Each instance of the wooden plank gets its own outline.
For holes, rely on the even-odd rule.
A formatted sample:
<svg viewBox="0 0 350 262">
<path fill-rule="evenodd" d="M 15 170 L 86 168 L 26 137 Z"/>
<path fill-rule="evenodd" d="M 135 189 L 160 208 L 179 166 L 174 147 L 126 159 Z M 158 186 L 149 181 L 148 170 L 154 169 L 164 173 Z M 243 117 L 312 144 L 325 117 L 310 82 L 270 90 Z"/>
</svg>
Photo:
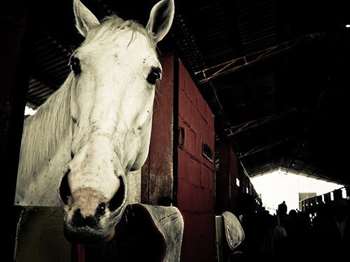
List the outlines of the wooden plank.
<svg viewBox="0 0 350 262">
<path fill-rule="evenodd" d="M 157 87 L 155 101 L 154 100 L 152 135 L 148 159 L 143 168 L 141 182 L 142 183 L 141 198 L 143 203 L 152 204 L 157 204 L 172 201 L 173 190 L 173 90 L 174 86 L 173 63 L 173 57 L 171 54 L 167 54 L 162 58 L 163 76 L 160 86 Z"/>
<path fill-rule="evenodd" d="M 55 208 L 41 207 L 39 208 L 27 208 L 22 215 L 18 226 L 16 262 L 48 262 L 46 261 L 55 262 L 67 262 L 71 261 L 76 262 L 84 262 L 81 250 L 77 250 L 78 246 L 73 246 L 73 250 L 78 253 L 71 254 L 71 244 L 64 238 L 63 229 L 63 208 Z"/>
<path fill-rule="evenodd" d="M 182 144 L 178 146 L 177 203 L 180 210 L 183 215 L 185 225 L 181 261 L 187 262 L 194 261 L 215 261 L 215 236 L 214 232 L 215 226 L 214 199 L 215 190 L 214 181 L 215 170 L 214 163 L 208 155 L 203 155 L 203 146 L 206 145 L 206 151 L 210 151 L 213 157 L 215 150 L 214 140 L 215 136 L 213 113 L 212 115 L 208 105 L 201 95 L 190 75 L 180 61 L 179 67 L 178 108 L 178 125 L 181 130 Z"/>
</svg>

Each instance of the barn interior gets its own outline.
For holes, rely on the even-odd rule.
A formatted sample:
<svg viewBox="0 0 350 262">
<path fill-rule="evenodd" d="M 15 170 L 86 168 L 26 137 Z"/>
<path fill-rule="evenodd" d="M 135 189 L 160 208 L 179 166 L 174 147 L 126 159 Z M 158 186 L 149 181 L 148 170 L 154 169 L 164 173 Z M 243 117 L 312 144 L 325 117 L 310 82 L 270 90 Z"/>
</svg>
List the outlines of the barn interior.
<svg viewBox="0 0 350 262">
<path fill-rule="evenodd" d="M 168 38 L 159 47 L 160 53 L 173 52 L 181 59 L 215 116 L 216 143 L 229 143 L 234 151 L 243 172 L 251 178 L 276 169 L 281 169 L 345 185 L 350 185 L 346 153 L 349 143 L 349 128 L 346 121 L 349 104 L 348 85 L 348 72 L 350 57 L 350 3 L 346 1 L 325 2 L 313 0 L 308 1 L 246 0 L 195 0 L 187 1 L 177 0 L 174 23 Z M 24 70 L 29 81 L 26 95 L 22 91 L 14 95 L 25 96 L 27 105 L 35 109 L 59 88 L 70 72 L 69 59 L 73 51 L 83 40 L 74 27 L 74 18 L 70 0 L 58 0 L 50 1 L 38 0 L 31 3 L 21 4 L 11 15 L 16 18 L 9 23 L 20 32 L 25 40 L 24 48 L 27 64 Z M 139 1 L 83 0 L 99 19 L 113 14 L 145 24 L 148 18 L 148 12 L 156 1 L 152 0 Z"/>
<path fill-rule="evenodd" d="M 350 29 L 346 26 L 349 21 L 346 2 L 323 4 L 316 1 L 287 1 L 282 4 L 275 1 L 250 1 L 177 1 L 177 11 L 171 36 L 160 49 L 174 49 L 185 64 L 215 114 L 218 134 L 218 140 L 222 136 L 230 140 L 239 158 L 251 176 L 279 167 L 345 184 L 349 183 L 346 165 L 346 154 L 341 154 L 346 150 L 348 129 L 345 119 L 347 107 L 346 81 L 349 52 L 348 48 Z M 70 71 L 68 63 L 71 52 L 81 43 L 82 39 L 73 26 L 73 14 L 70 10 L 70 1 L 37 1 L 30 8 L 33 20 L 32 25 L 30 54 L 32 63 L 30 75 L 30 83 L 27 98 L 29 103 L 34 107 L 38 106 L 61 85 Z M 136 1 L 123 1 L 102 0 L 85 2 L 100 18 L 114 14 L 145 23 L 148 17 L 145 11 L 152 7 L 153 1 L 143 1 L 142 6 L 135 10 Z"/>
</svg>

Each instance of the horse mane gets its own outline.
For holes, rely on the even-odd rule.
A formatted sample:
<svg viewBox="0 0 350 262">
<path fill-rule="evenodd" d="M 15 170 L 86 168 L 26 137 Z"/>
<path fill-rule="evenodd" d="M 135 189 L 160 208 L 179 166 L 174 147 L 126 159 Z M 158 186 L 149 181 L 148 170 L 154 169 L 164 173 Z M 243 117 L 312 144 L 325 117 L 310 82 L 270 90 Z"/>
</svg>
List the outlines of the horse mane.
<svg viewBox="0 0 350 262">
<path fill-rule="evenodd" d="M 24 175 L 35 176 L 44 165 L 45 161 L 47 164 L 51 159 L 64 138 L 71 133 L 71 122 L 72 122 L 70 110 L 71 88 L 74 82 L 74 78 L 71 73 L 61 87 L 53 94 L 49 98 L 42 106 L 40 106 L 36 114 L 25 119 L 23 131 L 20 158 L 19 175 Z"/>
</svg>

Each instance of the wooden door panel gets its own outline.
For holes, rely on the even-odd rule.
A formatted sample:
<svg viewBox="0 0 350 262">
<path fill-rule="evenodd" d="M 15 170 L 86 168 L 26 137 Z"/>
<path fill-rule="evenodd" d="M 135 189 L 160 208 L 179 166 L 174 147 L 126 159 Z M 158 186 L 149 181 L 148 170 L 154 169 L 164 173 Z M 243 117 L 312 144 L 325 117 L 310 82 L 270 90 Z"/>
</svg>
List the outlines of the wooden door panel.
<svg viewBox="0 0 350 262">
<path fill-rule="evenodd" d="M 178 172 L 177 195 L 177 204 L 183 215 L 185 224 L 183 247 L 182 248 L 182 261 L 187 262 L 193 261 L 210 262 L 214 260 L 214 249 L 215 245 L 214 230 L 214 163 L 213 159 L 214 155 L 214 142 L 215 136 L 214 123 L 214 119 L 209 107 L 201 95 L 184 66 L 180 62 L 179 67 L 179 86 L 178 91 L 179 105 L 178 123 L 182 133 L 181 139 L 182 143 L 178 148 Z"/>
</svg>

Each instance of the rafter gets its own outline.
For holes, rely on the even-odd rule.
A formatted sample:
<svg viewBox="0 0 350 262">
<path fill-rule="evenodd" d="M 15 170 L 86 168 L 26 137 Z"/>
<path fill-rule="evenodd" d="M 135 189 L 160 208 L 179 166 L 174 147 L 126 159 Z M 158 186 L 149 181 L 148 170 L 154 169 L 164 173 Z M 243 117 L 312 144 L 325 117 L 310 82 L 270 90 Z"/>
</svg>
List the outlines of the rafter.
<svg viewBox="0 0 350 262">
<path fill-rule="evenodd" d="M 255 128 L 270 122 L 279 120 L 280 119 L 284 118 L 289 115 L 298 111 L 295 107 L 286 111 L 280 113 L 274 114 L 257 119 L 246 122 L 241 124 L 228 127 L 224 129 L 226 136 L 231 137 L 236 135 L 242 132 L 246 131 L 250 129 Z"/>
<path fill-rule="evenodd" d="M 243 159 L 244 158 L 260 152 L 265 151 L 278 146 L 286 143 L 292 140 L 292 138 L 291 137 L 287 137 L 276 141 L 275 142 L 264 145 L 261 145 L 254 147 L 247 151 L 243 153 L 239 153 L 238 156 L 239 159 Z"/>
<path fill-rule="evenodd" d="M 295 47 L 306 40 L 312 40 L 319 37 L 324 35 L 318 33 L 314 33 L 312 34 L 308 34 L 293 40 L 285 41 L 279 44 L 270 47 L 265 49 L 250 53 L 240 57 L 231 59 L 227 61 L 213 66 L 207 67 L 201 70 L 195 72 L 195 75 L 200 78 L 199 83 L 203 84 L 208 82 L 220 76 L 232 73 L 248 65 L 254 64 L 259 61 L 276 55 L 289 50 Z"/>
</svg>

